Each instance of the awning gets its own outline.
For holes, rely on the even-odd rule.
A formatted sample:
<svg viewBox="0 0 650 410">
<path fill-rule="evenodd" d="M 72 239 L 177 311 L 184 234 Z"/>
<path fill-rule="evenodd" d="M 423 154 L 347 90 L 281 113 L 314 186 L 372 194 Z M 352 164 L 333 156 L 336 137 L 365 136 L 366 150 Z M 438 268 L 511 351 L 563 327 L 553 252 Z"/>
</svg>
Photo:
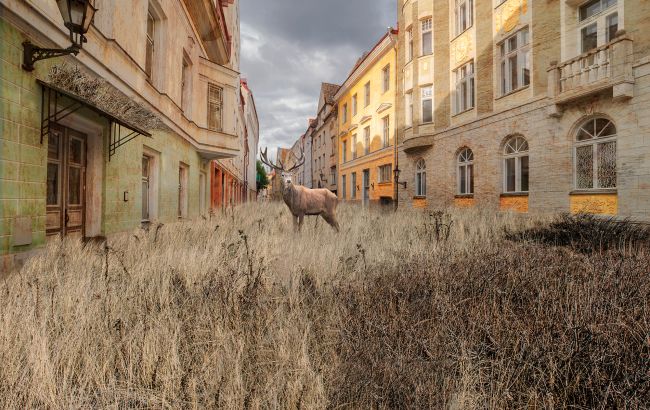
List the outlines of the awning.
<svg viewBox="0 0 650 410">
<path fill-rule="evenodd" d="M 109 161 L 119 147 L 125 144 L 140 135 L 147 137 L 153 137 L 150 133 L 128 122 L 118 118 L 89 101 L 79 96 L 40 80 L 36 81 L 42 86 L 41 123 L 41 145 L 43 142 L 43 137 L 49 133 L 51 123 L 59 121 L 82 108 L 86 108 L 109 120 Z M 72 101 L 72 103 L 59 107 L 63 101 L 58 101 L 62 96 Z M 123 136 L 122 128 L 126 129 L 127 133 Z"/>
</svg>

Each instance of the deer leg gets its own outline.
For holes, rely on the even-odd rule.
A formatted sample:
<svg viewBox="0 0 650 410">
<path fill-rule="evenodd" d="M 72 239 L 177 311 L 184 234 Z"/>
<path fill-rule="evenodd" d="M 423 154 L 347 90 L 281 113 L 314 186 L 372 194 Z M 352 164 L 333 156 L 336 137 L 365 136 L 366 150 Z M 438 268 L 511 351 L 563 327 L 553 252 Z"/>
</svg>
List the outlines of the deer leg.
<svg viewBox="0 0 650 410">
<path fill-rule="evenodd" d="M 297 232 L 299 228 L 298 221 L 298 217 L 294 215 L 292 215 L 293 226 L 294 228 L 294 232 Z"/>
<path fill-rule="evenodd" d="M 298 230 L 300 233 L 304 219 L 304 215 L 300 215 L 299 217 L 298 215 Z"/>
<path fill-rule="evenodd" d="M 323 219 L 333 228 L 338 232 L 340 231 L 339 225 L 335 218 L 335 217 L 323 214 L 322 215 Z"/>
</svg>

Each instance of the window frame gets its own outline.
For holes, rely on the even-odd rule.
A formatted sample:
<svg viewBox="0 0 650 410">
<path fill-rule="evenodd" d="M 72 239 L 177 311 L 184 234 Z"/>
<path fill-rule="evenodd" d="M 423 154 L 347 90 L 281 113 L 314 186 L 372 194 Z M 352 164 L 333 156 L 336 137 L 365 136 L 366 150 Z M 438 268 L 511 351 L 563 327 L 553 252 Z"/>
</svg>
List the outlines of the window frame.
<svg viewBox="0 0 650 410">
<path fill-rule="evenodd" d="M 351 175 L 351 190 L 350 199 L 356 199 L 357 195 L 356 194 L 356 179 L 357 174 L 356 172 L 352 172 Z"/>
<path fill-rule="evenodd" d="M 385 164 L 378 166 L 378 183 L 380 184 L 389 183 L 391 182 L 392 174 L 392 163 L 388 163 L 390 164 Z"/>
<path fill-rule="evenodd" d="M 386 147 L 390 146 L 390 115 L 387 115 L 382 118 L 382 148 L 386 148 Z"/>
<path fill-rule="evenodd" d="M 144 70 L 148 81 L 153 82 L 153 70 L 156 51 L 156 36 L 158 28 L 158 20 L 155 11 L 152 10 L 150 5 L 147 11 L 147 16 L 145 28 L 146 37 L 145 62 Z M 149 28 L 149 24 L 151 21 L 151 31 Z"/>
<path fill-rule="evenodd" d="M 357 145 L 358 141 L 357 139 L 357 135 L 356 133 L 352 135 L 352 146 L 351 144 L 352 160 L 353 160 L 358 158 L 357 153 Z"/>
<path fill-rule="evenodd" d="M 364 128 L 364 155 L 369 155 L 370 153 L 370 138 L 371 140 L 370 126 L 368 126 Z"/>
<path fill-rule="evenodd" d="M 347 182 L 346 177 L 348 176 L 344 174 L 342 175 L 341 176 L 341 185 L 342 200 L 346 200 L 347 198 L 346 192 L 347 190 Z"/>
<path fill-rule="evenodd" d="M 347 162 L 347 140 L 343 140 L 342 143 L 342 161 L 343 163 Z"/>
<path fill-rule="evenodd" d="M 364 86 L 364 108 L 369 106 L 371 101 L 371 92 L 370 81 L 368 81 Z"/>
<path fill-rule="evenodd" d="M 356 116 L 358 112 L 358 95 L 356 92 L 352 97 L 352 117 Z"/>
<path fill-rule="evenodd" d="M 457 195 L 462 196 L 474 196 L 474 156 L 473 151 L 469 148 L 465 147 L 459 151 L 456 157 L 457 167 Z M 464 175 L 464 180 L 465 184 L 463 187 L 463 180 L 460 175 Z"/>
<path fill-rule="evenodd" d="M 407 36 L 406 41 L 407 39 L 407 44 L 406 53 L 407 51 L 406 60 L 407 65 L 408 63 L 412 62 L 412 61 L 414 57 L 414 50 L 413 31 L 413 27 L 411 27 L 406 32 Z"/>
<path fill-rule="evenodd" d="M 345 103 L 342 108 L 342 122 L 345 123 L 348 121 L 348 105 L 349 104 Z"/>
<path fill-rule="evenodd" d="M 476 105 L 476 85 L 475 76 L 474 61 L 472 60 L 460 66 L 454 70 L 454 83 L 453 104 L 454 116 L 474 109 Z M 465 92 L 462 96 L 462 100 L 459 99 L 460 91 L 465 83 Z M 468 100 L 472 101 L 470 106 Z"/>
<path fill-rule="evenodd" d="M 415 166 L 415 197 L 426 197 L 426 162 L 423 157 L 416 161 Z"/>
<path fill-rule="evenodd" d="M 516 135 L 508 138 L 503 147 L 503 193 L 510 194 L 525 194 L 529 193 L 530 185 L 529 145 L 527 140 L 522 135 Z M 515 182 L 514 190 L 508 190 L 508 160 L 512 160 L 513 158 L 515 163 Z M 528 189 L 524 190 L 522 182 L 523 180 L 522 176 L 523 172 L 522 159 L 527 157 L 528 167 L 527 181 Z M 512 147 L 513 152 L 507 152 L 508 147 Z M 520 145 L 523 140 L 524 145 Z"/>
<path fill-rule="evenodd" d="M 614 121 L 606 117 L 600 116 L 595 116 L 581 122 L 574 137 L 573 160 L 574 179 L 573 183 L 575 191 L 605 191 L 616 190 L 618 187 L 618 146 L 617 142 L 618 136 L 618 129 Z M 614 185 L 610 186 L 602 187 L 600 176 L 599 152 L 598 147 L 604 145 L 614 143 Z M 591 187 L 579 187 L 578 182 L 578 148 L 591 146 L 592 163 L 591 167 L 592 181 Z M 578 140 L 580 131 L 592 120 L 594 123 L 594 128 L 596 135 L 584 140 Z M 608 121 L 607 125 L 599 132 L 597 132 L 597 120 L 604 120 Z M 607 128 L 609 125 L 613 125 L 615 133 L 608 135 L 600 136 Z"/>
<path fill-rule="evenodd" d="M 620 12 L 619 8 L 620 4 L 620 0 L 614 0 L 614 3 L 603 8 L 602 4 L 608 0 L 597 0 L 600 5 L 600 10 L 596 13 L 585 18 L 581 17 L 581 10 L 594 0 L 590 0 L 582 3 L 577 6 L 577 35 L 578 39 L 577 43 L 578 51 L 578 55 L 583 54 L 608 43 L 613 40 L 612 36 L 609 29 L 609 20 L 612 16 L 616 16 L 617 20 L 617 31 L 622 28 L 622 22 L 620 18 Z M 589 49 L 585 49 L 585 38 L 583 35 L 583 31 L 594 25 L 596 34 L 596 46 Z"/>
<path fill-rule="evenodd" d="M 390 89 L 390 64 L 389 62 L 382 70 L 382 93 L 387 93 Z"/>
<path fill-rule="evenodd" d="M 420 116 L 422 124 L 426 124 L 433 123 L 433 88 L 434 87 L 431 85 L 420 87 L 420 96 L 421 98 L 420 103 Z M 430 121 L 425 121 L 425 109 L 424 104 L 427 100 L 431 102 L 430 117 Z M 429 95 L 425 97 L 425 93 L 428 88 L 429 92 Z"/>
<path fill-rule="evenodd" d="M 498 50 L 499 72 L 500 81 L 499 90 L 502 97 L 525 88 L 529 86 L 532 72 L 530 28 L 527 25 L 498 44 L 497 49 Z M 517 86 L 512 89 L 512 58 L 515 58 L 517 81 Z M 513 38 L 516 42 L 516 46 L 514 49 L 510 48 Z M 528 72 L 527 83 L 525 72 L 528 68 Z"/>
<path fill-rule="evenodd" d="M 224 87 L 212 82 L 208 82 L 207 85 L 208 88 L 207 93 L 207 127 L 210 131 L 221 132 L 223 131 L 223 113 L 224 91 Z M 216 106 L 219 112 L 218 121 L 217 121 L 216 117 L 212 118 L 213 111 Z M 214 99 L 211 95 L 211 91 L 218 91 L 219 97 L 218 99 Z M 213 119 L 218 123 L 217 126 L 213 126 L 211 119 Z"/>
<path fill-rule="evenodd" d="M 474 0 L 455 0 L 454 11 L 454 32 L 456 37 L 460 36 L 463 33 L 468 30 L 473 26 L 474 10 Z M 465 9 L 466 25 L 463 27 L 461 27 L 461 15 L 460 10 L 464 7 Z"/>
<path fill-rule="evenodd" d="M 432 21 L 432 17 L 428 17 L 420 20 L 420 55 L 421 56 L 427 56 L 433 54 L 433 40 Z M 429 42 L 428 40 L 429 49 L 425 49 L 425 36 L 429 34 Z"/>
</svg>

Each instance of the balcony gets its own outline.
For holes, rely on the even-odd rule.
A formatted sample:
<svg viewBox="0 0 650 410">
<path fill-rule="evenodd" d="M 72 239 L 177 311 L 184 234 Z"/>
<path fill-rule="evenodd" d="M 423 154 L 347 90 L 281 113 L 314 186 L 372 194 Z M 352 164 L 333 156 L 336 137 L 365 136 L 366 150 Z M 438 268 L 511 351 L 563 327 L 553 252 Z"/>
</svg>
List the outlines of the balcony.
<svg viewBox="0 0 650 410">
<path fill-rule="evenodd" d="M 625 100 L 633 97 L 634 76 L 633 71 L 633 41 L 623 32 L 619 32 L 619 36 L 609 43 L 561 63 L 552 63 L 548 70 L 548 88 L 549 96 L 555 101 L 556 109 L 551 115 L 560 115 L 562 105 L 584 97 L 611 91 L 614 100 Z"/>
</svg>

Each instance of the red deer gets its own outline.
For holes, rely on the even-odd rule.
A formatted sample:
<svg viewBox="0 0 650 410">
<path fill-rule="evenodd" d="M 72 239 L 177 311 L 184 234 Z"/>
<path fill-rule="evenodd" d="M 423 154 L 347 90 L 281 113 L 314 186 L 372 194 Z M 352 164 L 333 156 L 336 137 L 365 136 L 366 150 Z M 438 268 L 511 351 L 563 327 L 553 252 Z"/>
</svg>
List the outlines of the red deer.
<svg viewBox="0 0 650 410">
<path fill-rule="evenodd" d="M 338 197 L 328 189 L 312 189 L 299 185 L 292 184 L 292 171 L 300 167 L 304 162 L 304 152 L 297 160 L 297 164 L 288 169 L 286 169 L 282 161 L 278 159 L 278 166 L 267 159 L 267 148 L 263 152 L 260 150 L 262 162 L 280 173 L 283 199 L 291 212 L 294 225 L 294 230 L 300 231 L 303 221 L 305 215 L 321 216 L 328 224 L 338 232 L 339 226 L 336 216 L 336 210 L 338 203 Z"/>
</svg>

